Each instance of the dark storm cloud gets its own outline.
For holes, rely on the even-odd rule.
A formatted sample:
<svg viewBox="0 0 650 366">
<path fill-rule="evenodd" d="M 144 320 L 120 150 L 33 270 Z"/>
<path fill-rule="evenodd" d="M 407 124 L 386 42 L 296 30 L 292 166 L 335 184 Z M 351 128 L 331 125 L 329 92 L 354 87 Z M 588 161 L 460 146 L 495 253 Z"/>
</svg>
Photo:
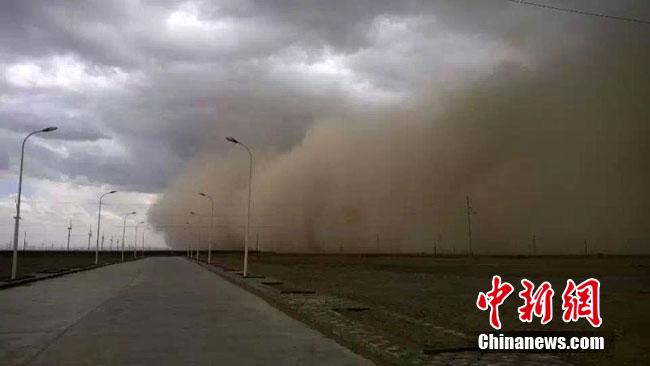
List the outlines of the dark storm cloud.
<svg viewBox="0 0 650 366">
<path fill-rule="evenodd" d="M 62 88 L 57 85 L 34 85 L 33 77 L 19 87 L 4 79 L 0 91 L 4 98 L 0 106 L 4 129 L 19 133 L 56 121 L 61 128 L 53 138 L 92 141 L 102 138 L 117 141 L 125 149 L 125 160 L 108 167 L 98 162 L 96 153 L 78 150 L 73 157 L 59 158 L 56 166 L 43 162 L 47 176 L 85 177 L 91 182 L 134 185 L 146 190 L 158 190 L 185 160 L 195 153 L 200 142 L 215 123 L 222 125 L 222 130 L 243 134 L 272 146 L 288 146 L 299 139 L 305 126 L 312 121 L 313 114 L 337 97 L 305 96 L 293 85 L 272 80 L 264 66 L 264 58 L 300 40 L 305 35 L 299 27 L 262 11 L 257 5 L 238 2 L 236 6 L 215 6 L 202 2 L 195 7 L 197 19 L 211 26 L 215 19 L 223 19 L 225 29 L 233 28 L 238 34 L 226 34 L 227 39 L 213 38 L 199 39 L 194 32 L 184 37 L 166 33 L 165 24 L 174 10 L 183 10 L 183 2 L 91 2 L 8 1 L 0 3 L 0 60 L 5 71 L 15 64 L 35 64 L 43 70 L 57 72 L 50 57 L 71 55 L 89 77 L 99 69 L 99 76 L 117 66 L 126 74 L 126 82 L 137 81 L 113 92 Z M 314 34 L 308 52 L 316 52 L 326 44 Z M 281 104 L 296 105 L 296 110 L 281 111 L 276 107 Z M 210 45 L 211 41 L 224 41 L 224 45 Z M 261 60 L 262 66 L 250 65 Z M 15 158 L 15 151 L 8 151 Z"/>
<path fill-rule="evenodd" d="M 83 1 L 12 0 L 0 2 L 0 96 L 0 128 L 8 132 L 2 141 L 10 141 L 31 128 L 57 123 L 61 131 L 45 137 L 44 145 L 35 146 L 34 174 L 54 179 L 72 179 L 95 184 L 107 184 L 147 191 L 158 191 L 205 145 L 219 155 L 231 148 L 222 143 L 224 135 L 235 134 L 266 151 L 289 151 L 299 143 L 311 124 L 333 113 L 364 113 L 383 103 L 376 95 L 418 96 L 437 88 L 478 78 L 483 63 L 524 62 L 511 53 L 521 50 L 535 56 L 561 47 L 557 43 L 573 44 L 582 38 L 569 32 L 574 27 L 599 27 L 595 20 L 520 6 L 500 0 L 375 1 L 167 1 Z M 582 2 L 575 5 L 642 16 L 640 2 Z M 16 146 L 8 143 L 2 147 L 16 169 Z M 461 69 L 464 76 L 451 80 L 449 71 Z M 560 37 L 554 36 L 557 28 L 567 32 Z M 328 65 L 338 57 L 343 58 L 340 64 Z"/>
<path fill-rule="evenodd" d="M 5 111 L 0 111 L 0 119 L 2 122 L 1 128 L 22 135 L 51 126 L 56 126 L 63 122 L 65 129 L 61 129 L 54 134 L 44 135 L 38 137 L 62 140 L 94 141 L 100 139 L 107 138 L 107 136 L 100 132 L 98 126 L 93 126 L 83 119 L 77 118 L 54 118 L 44 119 L 39 116 L 31 114 L 19 112 L 12 113 Z"/>
</svg>

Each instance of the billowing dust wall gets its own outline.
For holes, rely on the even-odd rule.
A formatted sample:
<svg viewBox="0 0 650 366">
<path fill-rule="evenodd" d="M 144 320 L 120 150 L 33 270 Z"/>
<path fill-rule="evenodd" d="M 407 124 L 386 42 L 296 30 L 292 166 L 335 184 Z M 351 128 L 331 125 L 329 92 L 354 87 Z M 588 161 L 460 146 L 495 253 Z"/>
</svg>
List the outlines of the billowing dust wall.
<svg viewBox="0 0 650 366">
<path fill-rule="evenodd" d="M 469 250 L 466 196 L 471 197 L 472 252 L 483 254 L 531 253 L 534 236 L 537 253 L 584 253 L 585 245 L 590 253 L 648 253 L 650 206 L 650 85 L 648 33 L 642 26 L 621 32 L 592 32 L 584 42 L 564 48 L 529 65 L 504 63 L 463 88 L 441 94 L 433 90 L 408 101 L 358 112 L 342 112 L 334 105 L 309 127 L 300 143 L 280 152 L 269 146 L 251 146 L 255 156 L 254 169 L 252 246 L 264 250 L 302 252 L 326 252 L 465 253 Z M 224 138 L 207 141 L 197 156 L 165 191 L 157 205 L 150 212 L 150 219 L 164 231 L 169 245 L 180 249 L 198 242 L 205 248 L 210 231 L 210 203 L 196 192 L 206 192 L 215 199 L 215 228 L 212 233 L 216 249 L 241 249 L 243 242 L 248 155 L 237 145 L 223 153 Z"/>
</svg>

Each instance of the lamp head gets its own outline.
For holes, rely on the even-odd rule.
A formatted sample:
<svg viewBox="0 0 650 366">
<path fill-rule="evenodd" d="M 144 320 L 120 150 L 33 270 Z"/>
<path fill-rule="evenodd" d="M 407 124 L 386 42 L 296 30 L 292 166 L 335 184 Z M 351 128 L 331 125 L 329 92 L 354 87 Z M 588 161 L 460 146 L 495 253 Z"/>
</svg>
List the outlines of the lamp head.
<svg viewBox="0 0 650 366">
<path fill-rule="evenodd" d="M 110 191 L 109 194 L 113 194 L 117 192 L 116 190 L 112 190 L 114 191 Z"/>
<path fill-rule="evenodd" d="M 135 210 L 134 212 L 132 212 L 129 214 L 135 215 L 136 214 Z"/>
<path fill-rule="evenodd" d="M 43 129 L 43 130 L 40 131 L 42 132 L 50 132 L 54 131 L 58 129 L 58 127 L 52 126 L 53 127 L 48 127 Z"/>
<path fill-rule="evenodd" d="M 204 193 L 200 193 L 198 194 L 205 197 L 208 196 Z"/>
<path fill-rule="evenodd" d="M 238 140 L 232 137 L 226 137 L 226 140 L 233 143 L 238 144 L 239 142 Z"/>
</svg>

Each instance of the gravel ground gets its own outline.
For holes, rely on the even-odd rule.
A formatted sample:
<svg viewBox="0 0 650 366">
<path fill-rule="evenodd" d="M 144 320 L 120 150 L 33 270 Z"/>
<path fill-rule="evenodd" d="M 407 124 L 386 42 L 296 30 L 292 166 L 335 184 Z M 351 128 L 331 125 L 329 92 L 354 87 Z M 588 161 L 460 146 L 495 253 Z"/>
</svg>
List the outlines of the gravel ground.
<svg viewBox="0 0 650 366">
<path fill-rule="evenodd" d="M 347 316 L 397 336 L 408 346 L 433 351 L 461 349 L 476 346 L 475 333 L 489 331 L 488 314 L 477 309 L 475 303 L 478 292 L 489 290 L 491 275 L 498 274 L 515 287 L 515 291 L 501 308 L 501 319 L 504 331 L 525 330 L 554 330 L 591 331 L 595 330 L 585 321 L 568 324 L 562 323 L 560 297 L 567 278 L 579 282 L 591 276 L 600 279 L 603 326 L 597 330 L 615 343 L 607 352 L 579 354 L 559 354 L 566 361 L 578 364 L 650 364 L 650 316 L 644 313 L 650 306 L 650 257 L 545 257 L 523 258 L 485 257 L 476 258 L 339 255 L 285 255 L 263 254 L 258 257 L 252 254 L 249 268 L 252 273 L 268 276 L 290 282 L 300 287 L 353 300 L 368 306 L 369 310 L 345 312 Z M 517 317 L 517 306 L 521 305 L 516 293 L 522 288 L 519 282 L 524 277 L 536 283 L 550 281 L 555 291 L 553 322 L 541 327 L 538 320 L 530 324 L 520 323 Z M 236 269 L 241 269 L 241 254 L 213 256 L 215 262 Z"/>
</svg>

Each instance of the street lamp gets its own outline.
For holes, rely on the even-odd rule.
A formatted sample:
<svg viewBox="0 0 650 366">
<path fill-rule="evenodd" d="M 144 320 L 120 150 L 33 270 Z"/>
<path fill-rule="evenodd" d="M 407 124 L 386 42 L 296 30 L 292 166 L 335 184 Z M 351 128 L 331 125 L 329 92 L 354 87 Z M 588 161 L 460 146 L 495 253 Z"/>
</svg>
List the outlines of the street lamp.
<svg viewBox="0 0 650 366">
<path fill-rule="evenodd" d="M 251 205 L 251 194 L 252 178 L 253 160 L 253 156 L 251 150 L 244 144 L 236 139 L 232 137 L 226 137 L 226 140 L 232 143 L 237 144 L 245 148 L 249 155 L 249 171 L 248 194 L 247 219 L 245 236 L 244 255 L 244 265 L 243 276 L 246 277 L 247 275 L 248 250 L 249 238 L 250 225 Z"/>
<path fill-rule="evenodd" d="M 131 212 L 124 215 L 123 234 L 122 239 L 121 256 L 121 260 L 123 263 L 124 259 L 124 249 L 125 235 L 126 221 L 128 216 L 130 215 L 134 215 L 136 214 L 135 210 L 134 212 Z"/>
<path fill-rule="evenodd" d="M 28 134 L 24 139 L 22 143 L 21 154 L 19 177 L 18 192 L 16 206 L 16 211 L 13 246 L 12 267 L 11 278 L 13 281 L 16 277 L 17 272 L 18 248 L 19 231 L 21 202 L 22 182 L 24 160 L 24 156 L 25 144 L 28 138 L 35 134 L 40 133 L 51 132 L 57 130 L 57 127 L 48 127 L 41 130 L 34 131 Z"/>
<path fill-rule="evenodd" d="M 137 258 L 137 244 L 138 234 L 137 236 L 138 230 L 138 225 L 146 223 L 143 221 L 136 223 L 135 228 L 134 246 L 134 258 Z"/>
<path fill-rule="evenodd" d="M 204 193 L 199 193 L 199 195 L 207 198 L 210 199 L 211 205 L 211 221 L 209 237 L 208 258 L 206 263 L 211 264 L 211 250 L 213 233 L 214 206 L 214 202 L 212 197 Z"/>
<path fill-rule="evenodd" d="M 99 242 L 100 230 L 101 216 L 102 200 L 106 195 L 115 193 L 118 191 L 112 190 L 101 195 L 99 201 L 98 219 L 97 230 L 96 244 L 95 259 L 95 265 L 99 264 L 98 263 Z"/>
</svg>

